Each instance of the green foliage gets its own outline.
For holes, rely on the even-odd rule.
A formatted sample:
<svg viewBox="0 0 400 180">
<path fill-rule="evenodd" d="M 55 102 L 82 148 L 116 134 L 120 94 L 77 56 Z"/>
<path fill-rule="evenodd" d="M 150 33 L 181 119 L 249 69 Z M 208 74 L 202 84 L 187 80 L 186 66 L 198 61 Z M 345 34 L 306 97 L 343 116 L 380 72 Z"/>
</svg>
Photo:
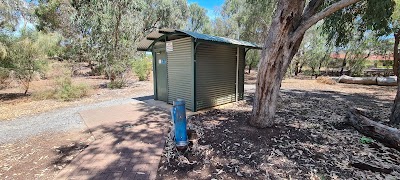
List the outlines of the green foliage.
<svg viewBox="0 0 400 180">
<path fill-rule="evenodd" d="M 8 86 L 8 82 L 7 82 L 9 78 L 10 72 L 8 69 L 0 67 L 0 89 L 6 88 Z"/>
<path fill-rule="evenodd" d="M 340 68 L 342 65 L 342 61 L 338 60 L 339 59 L 334 59 L 328 58 L 328 60 L 326 62 L 325 67 L 329 69 L 333 68 L 337 69 L 335 68 Z"/>
<path fill-rule="evenodd" d="M 21 19 L 28 20 L 29 16 L 29 12 L 31 4 L 29 1 L 21 0 L 5 0 L 7 1 L 2 0 L 1 2 L 0 0 L 0 30 L 10 32 L 15 31 L 18 24 Z"/>
<path fill-rule="evenodd" d="M 395 4 L 393 13 L 391 17 L 392 33 L 393 33 L 397 32 L 400 28 L 400 0 L 394 0 Z"/>
<path fill-rule="evenodd" d="M 20 36 L 6 36 L 3 34 L 0 39 L 0 49 L 1 53 L 0 64 L 0 68 L 6 69 L 3 71 L 13 71 L 16 77 L 20 82 L 26 94 L 29 89 L 30 83 L 33 79 L 33 74 L 38 73 L 44 75 L 48 68 L 48 61 L 46 60 L 46 56 L 53 56 L 62 52 L 62 49 L 59 44 L 60 36 L 54 33 L 47 33 L 39 32 L 31 30 L 23 29 Z"/>
<path fill-rule="evenodd" d="M 189 9 L 186 0 L 141 0 L 137 2 L 142 4 L 142 8 L 140 12 L 137 13 L 135 18 L 139 19 L 142 23 L 143 32 L 147 33 L 152 30 L 156 28 L 172 28 L 183 29 L 186 25 L 189 13 Z"/>
<path fill-rule="evenodd" d="M 122 77 L 125 71 L 128 70 L 129 62 L 135 55 L 135 43 L 142 37 L 141 34 L 143 29 L 141 29 L 143 21 L 137 16 L 144 5 L 142 2 L 123 0 L 111 1 L 104 0 L 86 2 L 82 1 L 76 5 L 80 7 L 76 18 L 75 25 L 83 32 L 87 32 L 81 43 L 87 44 L 80 47 L 85 47 L 89 55 L 86 57 L 91 57 L 89 61 L 93 60 L 98 62 L 98 65 L 105 66 L 105 75 L 111 80 Z"/>
<path fill-rule="evenodd" d="M 30 83 L 33 79 L 33 75 L 35 72 L 42 73 L 47 69 L 47 61 L 44 60 L 44 54 L 41 48 L 41 44 L 37 40 L 37 34 L 32 32 L 25 32 L 22 36 L 13 43 L 9 48 L 9 53 L 7 57 L 10 63 L 9 68 L 13 70 L 16 76 L 22 84 L 25 94 L 28 92 Z"/>
<path fill-rule="evenodd" d="M 70 101 L 87 96 L 89 93 L 91 89 L 91 87 L 85 84 L 77 84 L 73 83 L 71 77 L 70 77 L 67 72 L 66 74 L 57 77 L 56 76 L 54 89 L 50 89 L 40 90 L 32 93 L 32 97 L 34 100 L 38 100 L 57 99 L 63 101 Z"/>
<path fill-rule="evenodd" d="M 366 60 L 370 55 L 375 54 L 380 54 L 380 49 L 377 50 L 377 44 L 379 44 L 382 42 L 377 38 L 376 38 L 374 34 L 365 34 L 362 38 L 355 37 L 352 39 L 350 39 L 348 43 L 344 49 L 345 50 L 347 54 L 346 59 L 348 66 L 347 64 L 347 69 L 351 71 L 350 75 L 353 76 L 362 76 L 363 74 L 363 70 L 367 67 L 367 63 Z"/>
<path fill-rule="evenodd" d="M 56 84 L 57 87 L 55 92 L 54 95 L 55 98 L 65 101 L 70 101 L 79 98 L 81 98 L 88 95 L 90 88 L 89 86 L 85 84 L 81 84 L 75 85 L 73 84 L 71 78 L 68 76 L 64 76 L 57 79 Z"/>
<path fill-rule="evenodd" d="M 144 56 L 144 57 L 134 61 L 132 64 L 132 67 L 134 72 L 139 79 L 139 81 L 145 81 L 149 79 L 149 76 L 151 71 L 152 65 L 151 58 L 147 56 Z"/>
<path fill-rule="evenodd" d="M 36 26 L 37 29 L 41 31 L 46 31 L 48 32 L 55 29 L 61 24 L 57 11 L 59 11 L 59 8 L 62 0 L 39 0 L 39 2 L 38 7 L 35 8 L 34 13 L 38 19 L 38 23 Z"/>
<path fill-rule="evenodd" d="M 264 33 L 268 30 L 270 23 L 272 20 L 272 14 L 274 11 L 276 1 L 272 0 L 247 0 L 245 4 L 240 0 L 226 0 L 223 5 L 220 13 L 220 17 L 216 18 L 213 23 L 214 35 L 228 37 L 252 42 L 261 43 L 264 38 Z"/>
<path fill-rule="evenodd" d="M 200 32 L 208 31 L 210 30 L 206 28 L 210 28 L 209 25 L 210 21 L 207 15 L 207 10 L 196 3 L 193 3 L 189 5 L 189 15 L 187 28 L 189 31 Z"/>
<path fill-rule="evenodd" d="M 4 45 L 1 41 L 0 43 L 0 61 L 3 61 L 7 56 L 7 49 L 6 45 Z"/>
<path fill-rule="evenodd" d="M 227 37 L 253 42 L 260 44 L 263 44 L 265 34 L 268 30 L 270 24 L 272 20 L 272 14 L 273 14 L 276 2 L 275 0 L 247 0 L 245 4 L 240 0 L 226 0 L 223 5 L 219 17 L 216 17 L 212 23 L 212 27 L 213 31 L 211 34 L 219 36 Z M 246 55 L 246 65 L 252 68 L 256 68 L 260 59 L 260 53 L 255 50 L 251 50 Z"/>
<path fill-rule="evenodd" d="M 374 142 L 374 140 L 370 138 L 366 137 L 362 137 L 361 139 L 360 137 L 360 143 L 363 144 L 369 144 L 373 142 Z"/>
<path fill-rule="evenodd" d="M 63 52 L 64 48 L 60 45 L 61 39 L 62 41 L 62 37 L 60 34 L 56 33 L 51 33 L 37 32 L 36 43 L 41 45 L 39 47 L 42 52 L 49 57 L 51 57 L 60 56 Z"/>
<path fill-rule="evenodd" d="M 326 41 L 326 37 L 322 34 L 319 23 L 311 28 L 305 33 L 304 38 L 297 54 L 291 64 L 303 64 L 307 65 L 310 69 L 310 71 L 305 71 L 306 74 L 311 76 L 315 75 L 317 76 L 321 73 L 319 72 L 320 68 L 325 66 L 328 64 L 330 52 L 333 50 L 332 45 Z"/>
<path fill-rule="evenodd" d="M 332 15 L 324 19 L 323 28 L 324 33 L 328 35 L 328 41 L 332 41 L 335 42 L 335 46 L 344 46 L 350 42 L 354 36 L 362 37 L 364 33 L 370 30 L 376 33 L 378 36 L 385 35 L 391 32 L 389 26 L 391 18 L 394 8 L 394 1 L 390 0 L 368 0 L 364 1 L 361 1 L 341 10 L 337 11 Z M 332 3 L 332 1 L 325 1 L 325 7 Z"/>
<path fill-rule="evenodd" d="M 174 28 L 182 28 L 186 25 L 189 10 L 185 0 L 171 0 L 167 1 L 149 0 L 132 1 L 128 0 L 117 0 L 115 1 L 103 0 L 97 1 L 84 1 L 74 2 L 73 5 L 77 10 L 74 22 L 74 24 L 79 31 L 86 33 L 78 40 L 74 42 L 80 45 L 74 45 L 78 48 L 70 48 L 69 50 L 73 49 L 72 53 L 80 54 L 80 58 L 86 53 L 85 59 L 88 61 L 94 61 L 99 66 L 104 66 L 104 72 L 111 81 L 123 78 L 125 73 L 131 68 L 131 60 L 137 56 L 136 49 L 136 43 L 143 38 L 145 34 L 156 28 L 161 28 L 165 27 Z"/>
<path fill-rule="evenodd" d="M 350 68 L 349 68 L 351 71 L 350 75 L 353 76 L 363 76 L 363 72 L 366 68 L 366 60 L 361 58 L 360 59 L 356 59 L 349 61 L 349 64 Z"/>
<path fill-rule="evenodd" d="M 246 54 L 246 65 L 248 66 L 249 70 L 252 69 L 256 68 L 261 57 L 260 58 L 260 54 L 259 50 L 249 50 Z"/>
</svg>

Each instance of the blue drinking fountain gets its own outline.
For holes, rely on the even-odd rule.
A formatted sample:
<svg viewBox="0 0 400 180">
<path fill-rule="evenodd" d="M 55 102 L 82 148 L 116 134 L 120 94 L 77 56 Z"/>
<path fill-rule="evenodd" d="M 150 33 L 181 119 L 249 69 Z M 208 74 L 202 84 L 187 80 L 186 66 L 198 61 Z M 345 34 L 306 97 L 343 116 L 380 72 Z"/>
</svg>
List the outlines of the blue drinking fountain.
<svg viewBox="0 0 400 180">
<path fill-rule="evenodd" d="M 182 99 L 178 99 L 175 101 L 173 101 L 173 107 L 171 111 L 171 114 L 174 125 L 175 138 L 175 142 L 177 149 L 184 148 L 188 145 L 187 128 L 186 130 L 187 125 L 186 116 L 185 101 Z"/>
</svg>

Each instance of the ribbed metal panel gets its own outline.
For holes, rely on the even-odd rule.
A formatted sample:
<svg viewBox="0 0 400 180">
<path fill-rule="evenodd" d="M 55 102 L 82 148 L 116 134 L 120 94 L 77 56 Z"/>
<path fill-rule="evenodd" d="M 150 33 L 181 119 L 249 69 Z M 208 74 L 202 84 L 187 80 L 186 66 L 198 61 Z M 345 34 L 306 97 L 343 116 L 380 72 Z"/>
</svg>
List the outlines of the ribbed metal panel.
<svg viewBox="0 0 400 180">
<path fill-rule="evenodd" d="M 229 103 L 235 101 L 236 81 L 236 58 L 237 48 L 234 46 L 223 45 L 219 44 L 207 43 L 202 42 L 197 48 L 196 58 L 196 110 L 202 109 L 223 104 Z"/>
<path fill-rule="evenodd" d="M 168 103 L 172 104 L 177 98 L 184 99 L 186 103 L 186 108 L 192 110 L 193 104 L 193 69 L 192 57 L 193 51 L 193 45 L 191 37 L 179 39 L 172 41 L 173 47 L 173 52 L 167 52 L 167 56 L 168 58 L 167 62 L 168 74 Z"/>
<path fill-rule="evenodd" d="M 241 47 L 239 49 L 239 85 L 238 89 L 239 95 L 239 100 L 243 100 L 244 98 L 244 78 L 245 62 L 245 48 Z"/>
</svg>

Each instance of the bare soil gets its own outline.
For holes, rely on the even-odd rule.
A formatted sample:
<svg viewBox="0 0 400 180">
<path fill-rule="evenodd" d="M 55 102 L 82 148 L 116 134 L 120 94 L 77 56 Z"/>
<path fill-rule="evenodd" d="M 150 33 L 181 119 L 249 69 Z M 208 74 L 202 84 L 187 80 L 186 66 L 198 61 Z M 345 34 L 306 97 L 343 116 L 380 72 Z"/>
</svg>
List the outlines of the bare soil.
<svg viewBox="0 0 400 180">
<path fill-rule="evenodd" d="M 17 86 L 11 88 L 0 90 L 0 120 L 11 120 L 18 117 L 36 114 L 50 111 L 56 109 L 67 107 L 87 104 L 109 100 L 117 98 L 131 97 L 135 95 L 144 92 L 152 91 L 152 82 L 139 82 L 133 77 L 128 78 L 127 86 L 121 89 L 110 89 L 106 88 L 107 79 L 102 76 L 89 76 L 85 77 L 81 76 L 82 77 L 73 77 L 73 82 L 77 84 L 83 83 L 88 85 L 92 88 L 87 97 L 70 101 L 64 101 L 53 99 L 38 100 L 34 98 L 32 94 L 36 93 L 45 92 L 43 91 L 54 89 L 54 79 L 36 80 L 31 83 L 31 88 L 28 95 L 24 95 L 22 90 Z"/>
<path fill-rule="evenodd" d="M 53 179 L 60 169 L 64 168 L 77 154 L 87 147 L 89 143 L 93 140 L 90 133 L 79 131 L 53 134 L 42 134 L 22 141 L 4 144 L 0 144 L 0 179 L 19 179 L 23 180 L 28 179 Z"/>
<path fill-rule="evenodd" d="M 186 151 L 178 151 L 174 148 L 172 136 L 169 137 L 159 168 L 158 179 L 318 179 L 398 179 L 400 175 L 400 152 L 394 149 L 386 147 L 379 142 L 373 140 L 369 143 L 361 140 L 368 138 L 354 129 L 347 123 L 346 114 L 349 107 L 359 107 L 368 111 L 368 117 L 382 123 L 387 123 L 395 93 L 395 87 L 366 86 L 358 85 L 340 84 L 330 85 L 319 83 L 315 80 L 307 79 L 286 79 L 283 83 L 276 116 L 276 126 L 264 129 L 259 129 L 249 126 L 248 121 L 251 115 L 252 92 L 247 93 L 246 100 L 232 106 L 212 110 L 189 118 L 188 126 L 190 130 L 190 145 Z M 246 77 L 247 81 L 253 77 Z"/>
<path fill-rule="evenodd" d="M 0 144 L 0 179 L 54 179 L 55 175 L 63 168 L 80 152 L 90 144 L 94 140 L 90 133 L 85 130 L 79 130 L 73 129 L 68 132 L 64 132 L 40 134 L 29 138 L 14 142 Z M 16 118 L 23 116 L 29 116 L 40 113 L 45 113 L 56 109 L 73 106 L 81 106 L 88 104 L 120 98 L 127 98 L 153 91 L 153 87 L 152 81 L 140 82 L 132 75 L 128 76 L 127 86 L 121 89 L 110 89 L 106 88 L 107 79 L 102 76 L 77 76 L 72 78 L 73 83 L 79 84 L 81 83 L 89 85 L 92 89 L 87 97 L 66 102 L 54 99 L 40 100 L 35 99 L 33 94 L 42 92 L 48 90 L 53 90 L 55 85 L 54 73 L 45 79 L 36 78 L 32 83 L 28 95 L 24 95 L 18 84 L 14 82 L 9 88 L 0 90 L 0 121 L 11 121 Z M 57 69 L 53 72 L 56 73 Z"/>
</svg>

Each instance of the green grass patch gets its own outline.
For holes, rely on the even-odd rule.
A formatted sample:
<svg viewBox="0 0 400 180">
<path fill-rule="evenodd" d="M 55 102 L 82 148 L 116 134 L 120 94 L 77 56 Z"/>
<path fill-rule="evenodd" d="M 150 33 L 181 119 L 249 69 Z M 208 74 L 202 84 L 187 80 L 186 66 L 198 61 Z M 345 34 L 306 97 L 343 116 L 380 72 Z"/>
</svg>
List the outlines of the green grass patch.
<svg viewBox="0 0 400 180">
<path fill-rule="evenodd" d="M 361 139 L 360 137 L 360 143 L 363 144 L 369 144 L 373 142 L 374 142 L 374 140 L 370 138 L 366 137 L 362 137 Z"/>
</svg>

